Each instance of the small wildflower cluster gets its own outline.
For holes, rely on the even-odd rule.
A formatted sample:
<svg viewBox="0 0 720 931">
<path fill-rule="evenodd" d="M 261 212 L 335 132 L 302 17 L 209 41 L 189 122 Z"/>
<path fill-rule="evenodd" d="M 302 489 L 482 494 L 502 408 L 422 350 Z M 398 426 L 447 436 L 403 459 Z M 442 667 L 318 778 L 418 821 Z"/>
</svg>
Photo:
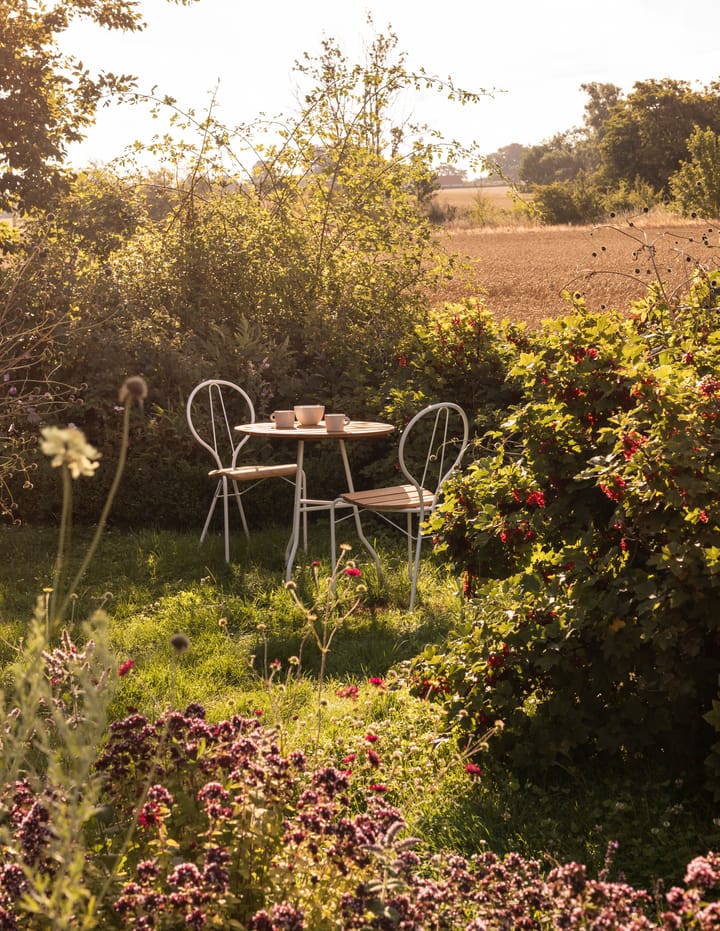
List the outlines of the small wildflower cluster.
<svg viewBox="0 0 720 931">
<path fill-rule="evenodd" d="M 95 640 L 89 639 L 81 650 L 72 639 L 68 630 L 64 629 L 61 634 L 59 646 L 51 650 L 43 651 L 42 656 L 44 663 L 45 674 L 51 684 L 54 707 L 63 714 L 65 721 L 72 727 L 77 727 L 84 719 L 86 711 L 84 706 L 88 684 L 97 691 L 107 688 L 109 670 L 103 670 L 89 682 L 88 674 L 92 667 L 96 648 Z"/>
<path fill-rule="evenodd" d="M 43 453 L 51 458 L 51 466 L 56 467 L 66 466 L 74 480 L 82 476 L 93 476 L 95 471 L 99 466 L 100 453 L 86 441 L 84 433 L 76 427 L 61 428 L 52 426 L 42 428 L 40 445 Z"/>
</svg>

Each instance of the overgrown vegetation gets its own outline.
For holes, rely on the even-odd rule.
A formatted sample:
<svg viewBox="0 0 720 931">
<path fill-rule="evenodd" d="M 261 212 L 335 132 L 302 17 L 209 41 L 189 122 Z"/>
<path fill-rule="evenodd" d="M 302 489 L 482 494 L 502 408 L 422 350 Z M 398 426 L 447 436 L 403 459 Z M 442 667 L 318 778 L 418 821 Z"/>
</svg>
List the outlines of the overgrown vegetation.
<svg viewBox="0 0 720 931">
<path fill-rule="evenodd" d="M 435 160 L 452 161 L 461 151 L 393 118 L 397 96 L 423 86 L 470 104 L 478 97 L 407 65 L 393 34 L 374 37 L 364 64 L 351 64 L 331 39 L 298 66 L 308 86 L 298 115 L 272 136 L 260 124 L 230 132 L 212 118 L 176 113 L 182 137 L 151 144 L 166 166 L 152 178 L 125 165 L 68 179 L 55 163 L 61 148 L 92 116 L 101 88 L 125 85 L 109 77 L 70 86 L 37 165 L 0 141 L 6 200 L 31 207 L 20 181 L 38 176 L 44 200 L 5 241 L 1 353 L 7 512 L 28 526 L 4 528 L 11 556 L 1 567 L 3 723 L 0 763 L 0 926 L 12 928 L 233 927 L 244 929 L 598 927 L 710 929 L 718 925 L 720 877 L 713 806 L 718 792 L 718 627 L 714 606 L 720 560 L 718 493 L 718 271 L 685 251 L 690 287 L 668 285 L 654 246 L 633 229 L 637 278 L 649 270 L 647 297 L 619 313 L 587 311 L 579 295 L 567 295 L 567 313 L 536 329 L 497 321 L 478 297 L 434 307 L 437 285 L 461 269 L 434 237 L 428 209 Z M 406 615 L 405 557 L 377 531 L 386 581 L 345 550 L 337 566 L 327 566 L 325 529 L 313 528 L 311 552 L 299 560 L 292 590 L 281 583 L 280 499 L 256 498 L 265 527 L 226 565 L 215 548 L 157 528 L 196 526 L 208 471 L 185 431 L 184 404 L 190 388 L 210 374 L 229 377 L 249 390 L 260 413 L 318 397 L 358 418 L 381 413 L 399 426 L 430 400 L 462 403 L 475 424 L 475 444 L 432 523 L 436 553 L 424 561 L 418 614 Z M 676 192 L 680 202 L 712 207 L 716 88 L 697 96 L 680 82 L 648 82 L 625 102 L 612 86 L 589 85 L 588 136 L 538 154 L 537 166 L 559 171 L 532 200 L 573 220 Z M 62 84 L 49 42 L 71 15 L 92 15 L 108 25 L 139 25 L 134 6 L 110 2 L 90 9 L 69 0 L 37 15 L 21 3 L 14 41 L 33 47 L 49 70 L 36 93 L 41 111 Z M 392 474 L 393 450 L 354 463 L 364 483 Z M 677 116 L 666 148 L 626 143 L 653 134 L 657 116 Z M 307 459 L 318 481 L 332 488 L 329 462 Z M 72 522 L 95 525 L 82 558 L 70 543 L 86 537 Z M 99 539 L 108 522 L 122 527 L 103 552 Z M 57 554 L 40 525 L 59 522 Z M 631 177 L 618 159 L 629 148 L 635 158 Z M 13 471 L 26 483 L 10 498 Z"/>
</svg>

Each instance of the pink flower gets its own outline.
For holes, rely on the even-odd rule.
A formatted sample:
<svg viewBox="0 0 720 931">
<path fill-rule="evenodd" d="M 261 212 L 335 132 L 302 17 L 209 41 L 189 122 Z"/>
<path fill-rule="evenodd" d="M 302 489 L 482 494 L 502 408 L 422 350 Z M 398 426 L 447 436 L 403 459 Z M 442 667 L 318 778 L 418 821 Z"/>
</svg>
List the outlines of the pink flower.
<svg viewBox="0 0 720 931">
<path fill-rule="evenodd" d="M 336 692 L 337 697 L 345 697 L 353 700 L 357 700 L 359 696 L 359 691 L 357 685 L 350 685 L 339 688 Z"/>
<path fill-rule="evenodd" d="M 377 741 L 380 738 L 376 735 L 371 733 L 369 733 L 365 736 L 365 740 L 372 743 Z"/>
<path fill-rule="evenodd" d="M 369 789 L 374 792 L 383 793 L 387 791 L 387 786 L 384 784 L 378 784 L 374 783 L 369 785 Z"/>
<path fill-rule="evenodd" d="M 465 769 L 468 774 L 472 776 L 481 776 L 483 772 L 481 767 L 469 761 L 466 765 Z"/>
<path fill-rule="evenodd" d="M 380 677 L 370 677 L 368 681 L 372 685 L 382 690 L 386 688 L 384 680 Z"/>
<path fill-rule="evenodd" d="M 134 660 L 128 659 L 119 666 L 118 671 L 118 676 L 123 677 L 129 673 L 134 666 Z"/>
<path fill-rule="evenodd" d="M 346 567 L 344 570 L 344 574 L 347 576 L 356 577 L 360 577 L 362 574 L 360 569 L 355 567 Z"/>
<path fill-rule="evenodd" d="M 699 518 L 700 522 L 705 523 L 709 522 L 709 517 L 706 511 L 702 509 L 699 513 Z"/>
<path fill-rule="evenodd" d="M 369 762 L 373 767 L 378 768 L 381 764 L 381 760 L 379 755 L 374 749 L 370 748 L 367 753 Z"/>
</svg>

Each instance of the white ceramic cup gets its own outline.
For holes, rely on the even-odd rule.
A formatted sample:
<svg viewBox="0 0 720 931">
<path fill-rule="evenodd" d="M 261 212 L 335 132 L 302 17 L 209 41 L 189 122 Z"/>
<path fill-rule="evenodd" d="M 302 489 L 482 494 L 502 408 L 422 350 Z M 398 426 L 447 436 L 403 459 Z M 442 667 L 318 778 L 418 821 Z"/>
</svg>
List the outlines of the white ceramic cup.
<svg viewBox="0 0 720 931">
<path fill-rule="evenodd" d="M 319 424 L 323 417 L 324 409 L 324 405 L 296 405 L 294 408 L 294 413 L 297 420 L 301 426 L 314 426 Z"/>
<path fill-rule="evenodd" d="M 342 413 L 329 413 L 325 415 L 325 423 L 327 432 L 335 433 L 344 431 L 346 425 L 350 423 L 350 418 L 346 415 Z"/>
<path fill-rule="evenodd" d="M 274 422 L 276 429 L 293 429 L 295 421 L 295 412 L 292 410 L 276 410 L 270 416 L 270 420 Z"/>
</svg>

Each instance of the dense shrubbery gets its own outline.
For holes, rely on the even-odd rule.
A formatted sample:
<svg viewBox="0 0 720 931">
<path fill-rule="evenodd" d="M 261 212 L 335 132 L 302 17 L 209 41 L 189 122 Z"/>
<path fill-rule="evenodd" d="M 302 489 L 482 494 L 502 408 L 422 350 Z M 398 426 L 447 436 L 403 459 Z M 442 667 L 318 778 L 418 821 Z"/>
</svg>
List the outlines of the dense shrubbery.
<svg viewBox="0 0 720 931">
<path fill-rule="evenodd" d="M 485 438 L 495 449 L 454 480 L 432 526 L 438 547 L 466 577 L 466 591 L 477 607 L 476 618 L 444 651 L 430 652 L 416 664 L 420 680 L 438 685 L 453 720 L 473 732 L 500 718 L 505 724 L 496 746 L 520 767 L 536 768 L 593 753 L 653 754 L 673 766 L 706 758 L 713 743 L 711 708 L 718 686 L 719 634 L 716 603 L 720 563 L 718 499 L 719 490 L 720 338 L 717 323 L 717 277 L 701 276 L 684 306 L 669 305 L 657 290 L 627 318 L 578 312 L 545 325 L 511 370 L 523 397 L 498 430 Z"/>
<path fill-rule="evenodd" d="M 154 149 L 167 169 L 149 178 L 147 171 L 89 172 L 27 227 L 0 293 L 12 295 L 27 317 L 42 317 L 49 307 L 60 326 L 54 334 L 55 375 L 76 391 L 63 416 L 82 427 L 109 459 L 112 455 L 112 389 L 130 373 L 141 373 L 150 384 L 145 432 L 134 446 L 137 487 L 125 486 L 117 513 L 130 522 L 146 511 L 139 491 L 153 482 L 156 520 L 174 526 L 188 520 L 187 500 L 195 498 L 203 468 L 175 472 L 175 464 L 194 457 L 183 414 L 184 399 L 202 377 L 225 377 L 242 383 L 256 400 L 261 416 L 280 405 L 317 399 L 359 418 L 377 410 L 378 386 L 386 383 L 400 341 L 424 315 L 433 286 L 452 270 L 453 262 L 434 242 L 424 203 L 432 187 L 432 164 L 440 150 L 447 156 L 457 153 L 458 145 L 441 143 L 423 127 L 392 124 L 396 98 L 422 84 L 464 103 L 478 98 L 445 80 L 409 72 L 394 35 L 374 36 L 364 65 L 350 63 L 331 39 L 324 43 L 322 54 L 297 65 L 306 86 L 301 109 L 282 130 L 262 122 L 233 132 L 213 121 L 175 118 L 190 138 L 173 143 L 164 138 Z M 23 495 L 19 502 L 23 519 L 46 517 L 54 502 L 37 504 L 38 495 Z M 35 275 L 23 274 L 25 259 L 38 254 Z M 94 501 L 87 500 L 87 517 L 92 519 Z"/>
</svg>

